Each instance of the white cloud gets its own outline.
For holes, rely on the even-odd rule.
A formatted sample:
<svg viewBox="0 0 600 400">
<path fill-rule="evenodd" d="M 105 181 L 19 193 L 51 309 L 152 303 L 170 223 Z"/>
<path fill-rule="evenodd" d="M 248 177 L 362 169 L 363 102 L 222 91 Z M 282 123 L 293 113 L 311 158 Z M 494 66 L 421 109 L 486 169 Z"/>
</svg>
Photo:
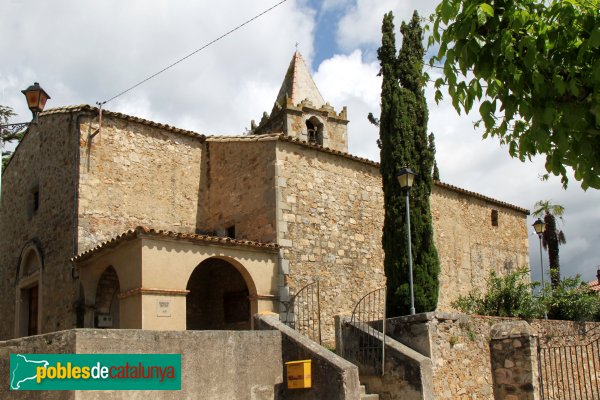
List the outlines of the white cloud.
<svg viewBox="0 0 600 400">
<path fill-rule="evenodd" d="M 37 80 L 52 97 L 48 108 L 68 104 L 91 103 L 107 99 L 158 71 L 176 60 L 200 47 L 274 4 L 270 1 L 239 2 L 235 1 L 157 2 L 108 0 L 103 2 L 81 3 L 59 0 L 49 3 L 30 0 L 22 0 L 4 5 L 0 18 L 0 37 L 13 39 L 0 41 L 0 54 L 11 54 L 10 62 L 0 65 L 0 82 L 6 82 L 0 103 L 13 105 L 22 117 L 29 115 L 18 92 Z M 273 99 L 298 40 L 305 58 L 311 59 L 313 51 L 314 11 L 291 0 L 152 80 L 105 106 L 118 111 L 134 111 L 137 115 L 175 125 L 197 121 L 205 124 L 188 128 L 210 133 L 244 131 L 238 122 L 260 117 L 263 110 L 270 109 L 273 100 L 261 105 L 251 92 L 257 87 L 273 88 Z M 248 100 L 233 102 L 242 97 Z"/>
<path fill-rule="evenodd" d="M 347 106 L 350 122 L 348 126 L 349 149 L 352 154 L 376 160 L 380 157 L 376 143 L 378 136 L 378 129 L 367 121 L 367 113 L 372 112 L 377 116 L 379 112 L 381 78 L 377 76 L 379 69 L 378 62 L 367 63 L 362 61 L 362 54 L 360 50 L 356 50 L 348 55 L 336 55 L 322 63 L 314 77 L 315 81 L 326 101 L 330 102 L 339 113 L 343 106 Z"/>
<path fill-rule="evenodd" d="M 357 47 L 367 46 L 373 48 L 379 47 L 381 42 L 381 27 L 383 15 L 391 10 L 394 13 L 397 39 L 397 47 L 401 42 L 399 36 L 399 28 L 402 21 L 409 21 L 412 17 L 414 10 L 418 10 L 420 16 L 424 18 L 430 15 L 439 1 L 435 0 L 405 0 L 401 1 L 393 0 L 356 0 L 356 2 L 341 19 L 338 26 L 337 39 L 340 48 L 346 51 L 350 51 Z"/>
</svg>

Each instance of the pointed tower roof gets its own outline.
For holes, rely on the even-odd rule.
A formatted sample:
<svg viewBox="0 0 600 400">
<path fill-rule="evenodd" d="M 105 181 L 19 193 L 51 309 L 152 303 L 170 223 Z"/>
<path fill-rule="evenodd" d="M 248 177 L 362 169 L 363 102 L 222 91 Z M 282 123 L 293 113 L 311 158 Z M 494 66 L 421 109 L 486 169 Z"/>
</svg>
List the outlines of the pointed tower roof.
<svg viewBox="0 0 600 400">
<path fill-rule="evenodd" d="M 283 108 L 286 104 L 286 95 L 295 106 L 307 98 L 315 108 L 319 108 L 326 104 L 317 87 L 301 54 L 297 50 L 293 56 L 278 94 L 276 101 Z"/>
</svg>

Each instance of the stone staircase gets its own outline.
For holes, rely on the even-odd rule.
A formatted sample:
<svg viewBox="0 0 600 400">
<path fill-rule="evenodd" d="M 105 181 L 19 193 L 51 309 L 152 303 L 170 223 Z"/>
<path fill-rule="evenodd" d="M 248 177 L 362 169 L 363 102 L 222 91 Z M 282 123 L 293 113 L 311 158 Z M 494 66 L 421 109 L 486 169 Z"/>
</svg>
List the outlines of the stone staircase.
<svg viewBox="0 0 600 400">
<path fill-rule="evenodd" d="M 377 394 L 367 394 L 365 385 L 360 385 L 360 399 L 363 400 L 379 400 L 379 395 Z"/>
</svg>

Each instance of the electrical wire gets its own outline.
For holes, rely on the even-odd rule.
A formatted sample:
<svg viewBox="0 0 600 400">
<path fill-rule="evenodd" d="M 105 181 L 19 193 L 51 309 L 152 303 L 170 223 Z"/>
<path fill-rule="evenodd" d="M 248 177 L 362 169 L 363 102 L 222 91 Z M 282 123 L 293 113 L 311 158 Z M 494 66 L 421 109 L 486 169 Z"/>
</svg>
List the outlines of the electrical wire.
<svg viewBox="0 0 600 400">
<path fill-rule="evenodd" d="M 265 10 L 232 29 L 187 55 L 164 68 L 134 85 L 112 97 L 104 101 L 95 103 L 100 106 L 109 102 L 125 94 L 143 84 L 187 59 L 217 42 L 248 24 L 259 18 L 287 1 L 288 0 L 283 0 L 278 3 Z"/>
</svg>

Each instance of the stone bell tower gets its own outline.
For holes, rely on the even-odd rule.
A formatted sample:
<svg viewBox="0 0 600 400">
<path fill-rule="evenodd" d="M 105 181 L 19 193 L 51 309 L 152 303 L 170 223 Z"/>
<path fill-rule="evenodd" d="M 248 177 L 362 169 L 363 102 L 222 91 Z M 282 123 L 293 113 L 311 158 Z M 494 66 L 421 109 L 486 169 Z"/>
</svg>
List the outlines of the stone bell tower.
<svg viewBox="0 0 600 400">
<path fill-rule="evenodd" d="M 345 106 L 340 113 L 336 113 L 334 109 L 330 104 L 325 102 L 314 82 L 302 55 L 297 50 L 293 56 L 289 66 L 270 115 L 265 112 L 258 125 L 252 122 L 251 134 L 282 133 L 294 138 L 332 149 L 344 152 L 348 152 L 347 129 L 347 110 Z"/>
</svg>

